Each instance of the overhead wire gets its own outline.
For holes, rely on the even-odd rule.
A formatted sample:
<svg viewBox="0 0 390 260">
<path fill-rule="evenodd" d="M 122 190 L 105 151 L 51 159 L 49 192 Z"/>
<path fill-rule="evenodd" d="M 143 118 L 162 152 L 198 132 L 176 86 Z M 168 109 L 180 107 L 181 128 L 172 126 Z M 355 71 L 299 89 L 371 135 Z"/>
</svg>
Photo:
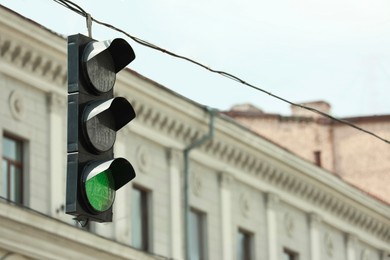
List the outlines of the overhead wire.
<svg viewBox="0 0 390 260">
<path fill-rule="evenodd" d="M 209 71 L 220 75 L 256 90 L 264 93 L 268 95 L 281 101 L 291 105 L 297 107 L 307 110 L 320 115 L 333 121 L 343 124 L 347 125 L 359 131 L 363 132 L 372 136 L 390 145 L 390 141 L 370 131 L 358 126 L 347 120 L 335 117 L 317 109 L 312 107 L 290 101 L 287 99 L 280 96 L 274 94 L 264 89 L 247 82 L 235 75 L 225 71 L 217 70 L 205 65 L 202 63 L 195 60 L 182 55 L 180 55 L 139 38 L 130 34 L 125 31 L 110 24 L 100 21 L 93 17 L 79 6 L 69 0 L 52 0 L 88 19 L 90 15 L 90 19 L 98 24 L 121 33 L 125 35 L 137 43 L 144 46 L 161 52 L 176 58 L 184 60 L 200 67 Z"/>
</svg>

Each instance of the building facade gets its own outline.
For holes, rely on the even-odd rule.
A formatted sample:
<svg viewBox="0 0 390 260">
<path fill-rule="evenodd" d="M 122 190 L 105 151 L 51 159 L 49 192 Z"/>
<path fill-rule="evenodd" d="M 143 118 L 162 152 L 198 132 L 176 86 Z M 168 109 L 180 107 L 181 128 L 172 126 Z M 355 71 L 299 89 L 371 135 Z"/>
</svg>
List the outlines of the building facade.
<svg viewBox="0 0 390 260">
<path fill-rule="evenodd" d="M 66 38 L 56 34 L 2 6 L 0 12 L 0 146 L 2 153 L 2 167 L 0 171 L 0 259 L 197 259 L 322 260 L 327 259 L 346 260 L 387 260 L 390 250 L 390 207 L 347 183 L 333 174 L 297 156 L 238 124 L 230 118 L 189 100 L 128 69 L 118 74 L 115 94 L 127 98 L 134 107 L 137 114 L 137 118 L 118 132 L 114 155 L 127 158 L 134 165 L 137 175 L 132 182 L 119 190 L 116 196 L 112 223 L 93 223 L 82 229 L 64 211 L 66 171 L 67 75 Z"/>
<path fill-rule="evenodd" d="M 267 139 L 285 148 L 303 158 L 333 173 L 338 175 L 346 181 L 372 195 L 390 204 L 390 190 L 387 186 L 390 182 L 390 153 L 389 144 L 364 132 L 341 123 L 331 120 L 313 112 L 297 107 L 291 106 L 291 116 L 285 116 L 267 113 L 251 105 L 245 104 L 232 107 L 226 114 Z M 369 131 L 385 139 L 390 140 L 390 115 L 376 115 L 374 116 L 366 116 L 346 118 L 341 119 Z M 331 106 L 323 101 L 303 103 L 305 105 L 326 113 L 330 114 Z"/>
</svg>

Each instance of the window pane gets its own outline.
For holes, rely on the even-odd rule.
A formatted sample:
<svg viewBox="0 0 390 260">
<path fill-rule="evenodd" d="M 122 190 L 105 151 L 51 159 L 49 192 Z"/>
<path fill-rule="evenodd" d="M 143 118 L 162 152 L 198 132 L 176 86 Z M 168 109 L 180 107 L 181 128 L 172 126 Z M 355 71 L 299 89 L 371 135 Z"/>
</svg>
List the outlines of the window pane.
<svg viewBox="0 0 390 260">
<path fill-rule="evenodd" d="M 10 199 L 15 202 L 18 203 L 22 203 L 22 183 L 21 170 L 13 165 L 11 165 L 10 170 Z"/>
<path fill-rule="evenodd" d="M 142 246 L 142 225 L 141 202 L 141 198 L 140 200 L 141 195 L 140 191 L 136 189 L 133 189 L 132 196 L 132 220 L 131 218 L 132 222 L 131 228 L 132 232 L 132 245 L 137 248 L 141 248 Z"/>
<path fill-rule="evenodd" d="M 199 240 L 200 240 L 199 233 L 199 223 L 197 214 L 195 212 L 191 211 L 190 214 L 190 240 L 190 259 L 192 260 L 196 260 L 200 259 Z"/>
<path fill-rule="evenodd" d="M 239 229 L 237 236 L 237 260 L 250 260 L 251 258 L 251 239 L 252 235 L 250 233 L 240 230 Z"/>
<path fill-rule="evenodd" d="M 146 251 L 149 250 L 148 239 L 148 209 L 148 199 L 147 201 L 148 192 L 137 188 L 133 188 L 132 195 L 132 205 L 131 216 L 132 214 L 131 224 L 132 246 Z"/>
<path fill-rule="evenodd" d="M 7 198 L 8 189 L 7 178 L 7 171 L 8 167 L 7 161 L 3 159 L 2 162 L 2 170 L 0 178 L 0 196 Z"/>
<path fill-rule="evenodd" d="M 204 215 L 203 213 L 192 210 L 191 209 L 189 219 L 190 231 L 189 229 L 190 235 L 189 240 L 190 260 L 200 260 L 205 259 L 204 240 L 205 242 L 204 228 L 205 230 L 204 223 Z"/>
<path fill-rule="evenodd" d="M 22 146 L 20 142 L 14 140 L 7 137 L 3 137 L 3 157 L 16 161 L 21 162 L 22 152 Z"/>
<path fill-rule="evenodd" d="M 0 194 L 8 199 L 17 203 L 23 203 L 23 171 L 22 158 L 23 150 L 22 152 L 23 143 L 17 140 L 4 136 L 2 145 L 3 149 L 2 154 L 3 154 L 2 163 L 2 170 L 0 178 Z"/>
<path fill-rule="evenodd" d="M 237 247 L 237 260 L 245 259 L 243 258 L 244 256 L 244 249 L 242 245 L 243 245 L 244 241 L 244 234 L 242 232 L 238 232 L 237 243 L 238 244 Z"/>
<path fill-rule="evenodd" d="M 283 260 L 297 260 L 298 258 L 298 254 L 288 249 L 284 249 L 283 256 Z"/>
</svg>

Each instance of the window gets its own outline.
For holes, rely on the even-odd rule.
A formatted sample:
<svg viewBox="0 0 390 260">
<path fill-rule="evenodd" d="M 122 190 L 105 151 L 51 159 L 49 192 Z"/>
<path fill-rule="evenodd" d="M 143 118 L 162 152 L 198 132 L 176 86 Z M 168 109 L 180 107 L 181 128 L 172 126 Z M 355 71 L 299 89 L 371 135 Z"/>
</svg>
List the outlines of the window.
<svg viewBox="0 0 390 260">
<path fill-rule="evenodd" d="M 321 151 L 314 151 L 314 156 L 315 164 L 320 167 L 322 166 L 321 159 Z"/>
<path fill-rule="evenodd" d="M 294 252 L 291 250 L 285 248 L 283 252 L 283 260 L 298 260 L 298 253 Z"/>
<path fill-rule="evenodd" d="M 23 204 L 23 157 L 22 159 L 23 151 L 23 143 L 19 140 L 7 136 L 3 136 L 3 142 L 2 144 L 3 148 L 2 155 L 3 153 L 2 162 L 2 170 L 0 178 L 0 195 L 3 197 L 16 203 Z"/>
<path fill-rule="evenodd" d="M 190 235 L 189 240 L 190 260 L 202 260 L 206 259 L 206 236 L 205 214 L 201 212 L 191 208 L 189 219 L 190 231 L 189 229 Z"/>
<path fill-rule="evenodd" d="M 252 233 L 250 233 L 241 229 L 239 229 L 237 235 L 237 260 L 251 260 L 252 258 L 252 237 L 253 237 Z"/>
<path fill-rule="evenodd" d="M 149 236 L 149 220 L 150 216 L 149 211 L 149 191 L 138 187 L 133 187 L 132 194 L 131 220 L 131 225 L 132 245 L 136 248 L 146 251 L 150 251 Z"/>
</svg>

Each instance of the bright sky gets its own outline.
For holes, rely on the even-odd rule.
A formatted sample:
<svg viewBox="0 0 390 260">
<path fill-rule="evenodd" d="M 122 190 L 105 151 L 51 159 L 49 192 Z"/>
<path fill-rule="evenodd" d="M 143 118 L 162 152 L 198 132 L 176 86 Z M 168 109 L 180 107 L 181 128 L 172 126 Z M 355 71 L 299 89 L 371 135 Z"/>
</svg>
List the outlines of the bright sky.
<svg viewBox="0 0 390 260">
<path fill-rule="evenodd" d="M 200 0 L 194 1 L 172 0 L 114 0 L 108 1 L 86 0 L 73 0 L 97 19 L 114 25 L 133 35 L 176 53 L 192 58 L 213 68 L 231 73 L 250 83 L 293 102 L 325 100 L 332 105 L 332 114 L 339 117 L 381 114 L 390 114 L 390 0 Z M 235 104 L 252 103 L 267 112 L 289 115 L 290 111 L 289 105 L 250 88 L 182 61 L 139 45 L 125 36 L 93 23 L 93 37 L 98 40 L 106 40 L 115 37 L 125 38 L 135 50 L 137 58 L 129 67 L 172 90 L 201 104 L 225 110 Z M 0 0 L 1 4 L 63 35 L 80 33 L 87 34 L 85 19 L 51 0 Z"/>
</svg>

